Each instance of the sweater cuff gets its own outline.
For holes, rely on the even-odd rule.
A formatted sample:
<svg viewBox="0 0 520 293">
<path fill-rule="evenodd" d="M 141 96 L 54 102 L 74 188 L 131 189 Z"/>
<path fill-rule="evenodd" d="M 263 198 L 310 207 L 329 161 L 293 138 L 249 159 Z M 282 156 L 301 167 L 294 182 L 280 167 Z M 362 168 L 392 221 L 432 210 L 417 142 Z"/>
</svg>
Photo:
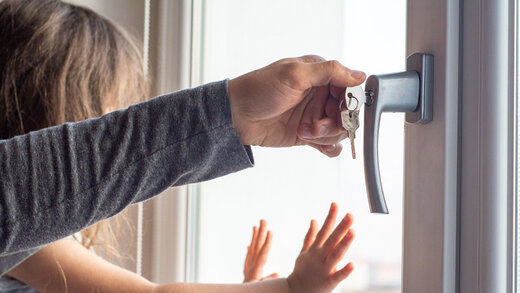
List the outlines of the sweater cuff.
<svg viewBox="0 0 520 293">
<path fill-rule="evenodd" d="M 240 146 L 242 146 L 244 152 L 247 157 L 247 162 L 245 162 L 247 166 L 243 167 L 245 168 L 254 166 L 254 158 L 251 146 L 249 145 L 242 145 L 240 137 L 236 131 L 233 127 L 232 120 L 232 116 L 230 104 L 229 85 L 229 79 L 225 79 L 227 80 L 221 81 L 224 83 L 225 95 L 221 95 L 226 98 L 225 99 L 225 106 L 227 110 L 228 111 L 224 111 L 227 113 L 227 119 L 229 119 L 229 125 L 230 125 L 235 136 L 238 138 Z M 236 146 L 239 148 L 241 147 Z"/>
</svg>

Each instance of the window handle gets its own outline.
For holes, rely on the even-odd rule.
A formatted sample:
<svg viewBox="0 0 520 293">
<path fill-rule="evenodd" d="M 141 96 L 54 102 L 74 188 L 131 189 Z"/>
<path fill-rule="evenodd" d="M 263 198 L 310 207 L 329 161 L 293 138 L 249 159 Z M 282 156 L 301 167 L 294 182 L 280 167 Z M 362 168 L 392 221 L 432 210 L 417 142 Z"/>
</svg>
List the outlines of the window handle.
<svg viewBox="0 0 520 293">
<path fill-rule="evenodd" d="M 388 213 L 388 212 L 380 177 L 378 153 L 378 139 L 381 114 L 385 112 L 406 112 L 406 123 L 424 124 L 430 122 L 433 117 L 433 55 L 421 53 L 416 53 L 407 58 L 407 71 L 396 73 L 370 76 L 367 80 L 365 88 L 367 99 L 365 106 L 364 123 L 364 158 L 365 180 L 370 209 L 372 213 Z"/>
</svg>

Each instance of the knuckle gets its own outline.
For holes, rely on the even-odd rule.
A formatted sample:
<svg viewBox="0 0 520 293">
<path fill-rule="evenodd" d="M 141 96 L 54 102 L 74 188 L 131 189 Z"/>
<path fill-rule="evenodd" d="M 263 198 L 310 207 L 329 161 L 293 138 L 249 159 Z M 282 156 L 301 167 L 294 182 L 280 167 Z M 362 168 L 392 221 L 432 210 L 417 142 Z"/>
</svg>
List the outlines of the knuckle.
<svg viewBox="0 0 520 293">
<path fill-rule="evenodd" d="M 284 65 L 284 69 L 282 72 L 285 76 L 292 77 L 297 76 L 299 73 L 301 66 L 301 64 L 296 62 L 291 62 Z"/>
<path fill-rule="evenodd" d="M 333 152 L 328 152 L 322 148 L 321 147 L 320 151 L 327 156 L 331 158 L 337 157 L 340 154 L 341 150 L 336 150 Z"/>
<path fill-rule="evenodd" d="M 330 276 L 329 275 L 328 280 L 329 282 L 334 284 L 338 283 L 343 280 L 336 274 L 334 274 Z"/>
<path fill-rule="evenodd" d="M 332 244 L 339 243 L 337 242 L 341 239 L 339 237 L 342 235 L 337 235 L 338 234 L 334 235 L 331 235 L 329 238 L 328 244 L 329 243 L 330 243 L 332 247 Z"/>
<path fill-rule="evenodd" d="M 339 253 L 340 253 L 337 249 L 331 252 L 329 257 L 328 260 L 329 263 L 333 263 L 337 261 L 336 260 L 340 257 Z"/>
<path fill-rule="evenodd" d="M 303 71 L 303 67 L 302 69 L 303 64 L 296 62 L 292 62 L 290 63 L 284 64 L 284 66 L 282 70 L 281 71 L 281 79 L 284 80 L 287 85 L 291 88 L 302 88 L 304 80 L 302 77 Z"/>
<path fill-rule="evenodd" d="M 271 64 L 272 65 L 280 64 L 284 64 L 291 63 L 296 61 L 295 58 L 290 58 L 290 57 L 288 58 L 284 58 L 277 61 Z"/>
<path fill-rule="evenodd" d="M 331 71 L 334 72 L 335 72 L 341 69 L 342 66 L 340 62 L 336 60 L 331 60 L 326 62 Z"/>
<path fill-rule="evenodd" d="M 301 57 L 301 59 L 306 60 L 308 60 L 312 62 L 324 62 L 325 60 L 324 58 L 318 55 L 310 54 L 311 55 L 306 55 Z"/>
</svg>

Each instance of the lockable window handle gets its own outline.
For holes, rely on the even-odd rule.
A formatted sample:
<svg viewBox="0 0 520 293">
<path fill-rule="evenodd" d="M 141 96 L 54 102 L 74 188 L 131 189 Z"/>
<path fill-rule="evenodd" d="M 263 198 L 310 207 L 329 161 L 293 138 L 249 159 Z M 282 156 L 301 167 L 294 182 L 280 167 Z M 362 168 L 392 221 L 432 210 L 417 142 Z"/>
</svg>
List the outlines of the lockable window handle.
<svg viewBox="0 0 520 293">
<path fill-rule="evenodd" d="M 421 53 L 416 53 L 407 58 L 407 71 L 398 73 L 379 75 L 373 75 L 368 78 L 365 87 L 367 98 L 365 106 L 364 124 L 364 158 L 365 180 L 370 209 L 372 213 L 388 213 L 388 212 L 380 177 L 378 153 L 378 139 L 381 114 L 385 112 L 406 112 L 406 123 L 424 124 L 431 121 L 433 117 L 433 55 Z"/>
</svg>

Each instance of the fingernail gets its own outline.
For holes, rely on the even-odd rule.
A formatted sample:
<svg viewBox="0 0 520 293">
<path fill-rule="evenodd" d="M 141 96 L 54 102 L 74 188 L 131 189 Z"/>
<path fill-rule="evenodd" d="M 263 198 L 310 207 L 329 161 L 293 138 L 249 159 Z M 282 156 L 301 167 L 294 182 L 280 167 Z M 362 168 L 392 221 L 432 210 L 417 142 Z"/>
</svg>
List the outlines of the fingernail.
<svg viewBox="0 0 520 293">
<path fill-rule="evenodd" d="M 354 71 L 356 70 L 352 71 L 351 76 L 356 79 L 362 79 L 360 78 L 364 77 L 365 73 L 361 71 Z"/>
<path fill-rule="evenodd" d="M 324 147 L 324 149 L 326 152 L 331 153 L 335 151 L 336 149 L 336 144 L 332 144 L 334 145 L 328 145 Z"/>
<path fill-rule="evenodd" d="M 309 125 L 304 125 L 302 129 L 302 138 L 307 139 L 313 139 L 313 137 L 311 133 L 311 126 Z"/>
<path fill-rule="evenodd" d="M 324 125 L 323 125 L 319 128 L 318 135 L 321 137 L 325 136 L 328 132 L 328 128 Z"/>
</svg>

